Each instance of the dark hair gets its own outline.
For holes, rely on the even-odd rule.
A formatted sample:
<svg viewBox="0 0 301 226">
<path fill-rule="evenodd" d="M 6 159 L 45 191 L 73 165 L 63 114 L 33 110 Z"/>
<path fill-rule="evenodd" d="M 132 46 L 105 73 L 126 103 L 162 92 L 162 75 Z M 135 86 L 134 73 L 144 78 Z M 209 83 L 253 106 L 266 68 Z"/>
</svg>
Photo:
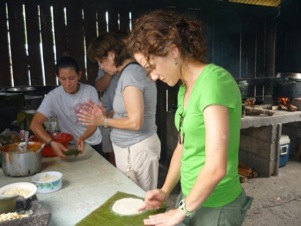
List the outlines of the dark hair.
<svg viewBox="0 0 301 226">
<path fill-rule="evenodd" d="M 90 43 L 89 47 L 87 52 L 89 60 L 93 62 L 97 62 L 95 58 L 102 58 L 108 56 L 108 52 L 111 51 L 115 53 L 115 66 L 120 66 L 123 62 L 126 59 L 131 58 L 131 56 L 128 52 L 126 47 L 126 43 L 125 43 L 128 37 L 128 34 L 124 32 L 105 32 L 103 33 L 102 33 Z"/>
<path fill-rule="evenodd" d="M 204 39 L 202 26 L 200 21 L 187 15 L 182 14 L 171 11 L 155 10 L 141 16 L 136 19 L 133 25 L 133 28 L 128 40 L 127 47 L 128 45 L 128 50 L 131 54 L 140 53 L 146 56 L 146 60 L 149 61 L 150 55 L 161 56 L 166 56 L 168 53 L 168 48 L 171 44 L 175 44 L 178 47 L 183 58 L 189 57 L 201 62 L 206 62 L 206 54 L 207 50 Z"/>
<path fill-rule="evenodd" d="M 58 60 L 56 65 L 55 68 L 55 72 L 58 76 L 59 72 L 59 69 L 65 68 L 69 68 L 70 67 L 74 69 L 78 74 L 80 70 L 79 67 L 79 66 L 77 62 L 73 57 L 69 56 L 64 56 L 62 57 Z"/>
</svg>

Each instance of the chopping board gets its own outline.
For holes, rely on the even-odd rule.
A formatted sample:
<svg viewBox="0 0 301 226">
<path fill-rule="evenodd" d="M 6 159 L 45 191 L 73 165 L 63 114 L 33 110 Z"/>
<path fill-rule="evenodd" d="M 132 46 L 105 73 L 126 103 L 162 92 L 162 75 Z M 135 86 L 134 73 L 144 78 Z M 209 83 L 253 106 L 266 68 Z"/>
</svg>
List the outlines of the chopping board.
<svg viewBox="0 0 301 226">
<path fill-rule="evenodd" d="M 159 213 L 165 212 L 166 211 L 166 207 L 165 206 L 159 209 L 153 210 L 149 210 L 138 215 L 130 216 L 121 216 L 114 213 L 111 208 L 114 203 L 118 200 L 124 198 L 137 198 L 144 199 L 142 198 L 134 195 L 121 192 L 117 192 L 109 199 L 102 205 L 76 224 L 76 226 L 102 226 L 106 225 L 111 226 L 143 226 L 143 219 L 147 219 L 149 215 L 153 215 Z"/>
</svg>

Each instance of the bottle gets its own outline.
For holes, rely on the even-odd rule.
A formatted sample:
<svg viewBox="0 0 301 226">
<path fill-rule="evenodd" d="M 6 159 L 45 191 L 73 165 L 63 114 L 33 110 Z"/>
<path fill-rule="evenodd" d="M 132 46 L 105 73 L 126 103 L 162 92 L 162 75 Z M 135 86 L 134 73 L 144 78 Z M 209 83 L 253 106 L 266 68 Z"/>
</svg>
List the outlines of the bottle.
<svg viewBox="0 0 301 226">
<path fill-rule="evenodd" d="M 48 129 L 51 134 L 54 133 L 59 132 L 59 129 L 57 119 L 55 116 L 51 116 L 49 120 L 49 129 Z"/>
</svg>

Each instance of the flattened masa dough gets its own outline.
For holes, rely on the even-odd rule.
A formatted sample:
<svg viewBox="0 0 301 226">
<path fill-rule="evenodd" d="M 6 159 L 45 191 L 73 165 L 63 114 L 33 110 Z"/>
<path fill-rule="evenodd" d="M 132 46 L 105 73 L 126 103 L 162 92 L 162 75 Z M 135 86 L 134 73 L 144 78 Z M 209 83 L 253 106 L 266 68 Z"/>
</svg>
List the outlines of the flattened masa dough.
<svg viewBox="0 0 301 226">
<path fill-rule="evenodd" d="M 143 213 L 141 210 L 139 213 L 138 208 L 142 206 L 143 206 L 144 203 L 143 200 L 136 198 L 123 198 L 118 200 L 113 204 L 112 208 L 113 212 L 119 215 L 128 216 L 135 215 Z"/>
</svg>

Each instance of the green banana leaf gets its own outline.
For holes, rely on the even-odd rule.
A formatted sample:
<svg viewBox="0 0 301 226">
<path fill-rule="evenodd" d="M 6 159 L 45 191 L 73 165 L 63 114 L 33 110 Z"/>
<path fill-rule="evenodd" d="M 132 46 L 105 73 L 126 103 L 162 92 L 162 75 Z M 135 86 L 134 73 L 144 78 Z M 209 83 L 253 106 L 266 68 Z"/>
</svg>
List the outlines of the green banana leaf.
<svg viewBox="0 0 301 226">
<path fill-rule="evenodd" d="M 123 198 L 142 198 L 134 195 L 121 192 L 117 192 L 101 206 L 95 210 L 86 217 L 76 224 L 76 226 L 96 226 L 100 225 L 105 226 L 143 226 L 143 219 L 147 219 L 149 215 L 153 215 L 159 213 L 165 212 L 166 210 L 166 205 L 161 208 L 156 210 L 150 210 L 142 213 L 142 214 L 131 216 L 120 216 L 115 214 L 111 209 L 111 208 L 115 201 L 116 201 Z"/>
</svg>

